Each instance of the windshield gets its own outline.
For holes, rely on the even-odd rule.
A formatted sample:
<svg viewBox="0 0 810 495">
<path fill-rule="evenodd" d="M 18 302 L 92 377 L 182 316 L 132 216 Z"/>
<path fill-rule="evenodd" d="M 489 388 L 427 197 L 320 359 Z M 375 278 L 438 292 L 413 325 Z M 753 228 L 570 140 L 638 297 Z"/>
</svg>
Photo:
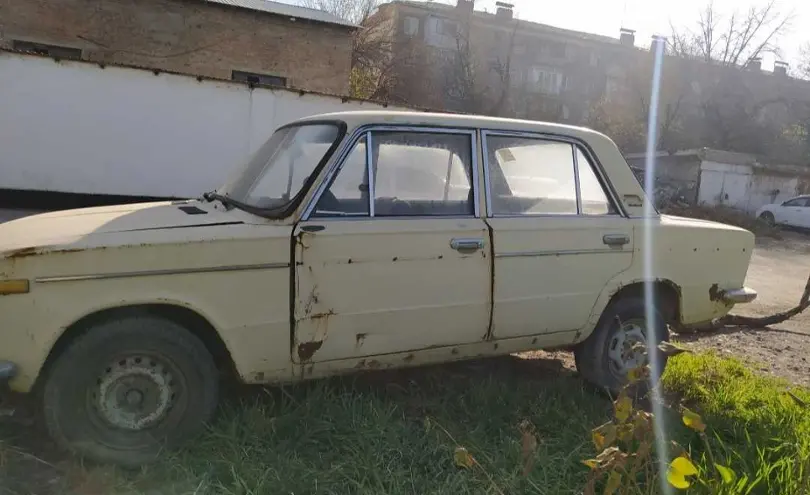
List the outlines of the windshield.
<svg viewBox="0 0 810 495">
<path fill-rule="evenodd" d="M 294 204 L 303 193 L 319 164 L 328 157 L 342 134 L 340 126 L 336 123 L 318 123 L 283 127 L 276 131 L 268 140 L 231 179 L 218 193 L 239 204 L 262 210 L 276 210 L 285 211 Z"/>
</svg>

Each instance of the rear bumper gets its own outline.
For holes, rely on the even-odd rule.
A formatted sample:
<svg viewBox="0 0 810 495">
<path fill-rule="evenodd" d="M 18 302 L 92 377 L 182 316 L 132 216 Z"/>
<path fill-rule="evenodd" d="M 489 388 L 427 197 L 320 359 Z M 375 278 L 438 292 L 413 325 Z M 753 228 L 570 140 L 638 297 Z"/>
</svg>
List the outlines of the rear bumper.
<svg viewBox="0 0 810 495">
<path fill-rule="evenodd" d="M 747 287 L 742 288 L 722 291 L 721 298 L 724 302 L 733 304 L 746 303 L 755 300 L 758 294 L 755 290 Z"/>
</svg>

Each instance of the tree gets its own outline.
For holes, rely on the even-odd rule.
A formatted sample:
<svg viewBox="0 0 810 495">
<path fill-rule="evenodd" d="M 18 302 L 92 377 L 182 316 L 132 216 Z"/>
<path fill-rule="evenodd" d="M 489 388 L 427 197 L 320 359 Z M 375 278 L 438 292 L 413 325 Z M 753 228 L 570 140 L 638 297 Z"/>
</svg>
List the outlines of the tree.
<svg viewBox="0 0 810 495">
<path fill-rule="evenodd" d="M 810 80 L 810 42 L 806 42 L 800 49 L 799 57 L 798 62 L 798 66 L 795 72 L 795 76 L 804 79 Z"/>
<path fill-rule="evenodd" d="M 777 9 L 775 0 L 770 0 L 763 7 L 752 6 L 744 13 L 735 11 L 725 16 L 716 10 L 710 1 L 702 11 L 694 28 L 678 29 L 673 26 L 670 41 L 670 49 L 673 54 L 727 66 L 745 66 L 751 61 L 769 52 L 778 54 L 779 50 L 777 43 L 780 37 L 789 26 L 792 15 L 783 15 Z"/>
<path fill-rule="evenodd" d="M 299 0 L 299 4 L 304 7 L 320 10 L 330 13 L 348 21 L 359 25 L 365 20 L 370 17 L 380 4 L 382 0 Z"/>
</svg>

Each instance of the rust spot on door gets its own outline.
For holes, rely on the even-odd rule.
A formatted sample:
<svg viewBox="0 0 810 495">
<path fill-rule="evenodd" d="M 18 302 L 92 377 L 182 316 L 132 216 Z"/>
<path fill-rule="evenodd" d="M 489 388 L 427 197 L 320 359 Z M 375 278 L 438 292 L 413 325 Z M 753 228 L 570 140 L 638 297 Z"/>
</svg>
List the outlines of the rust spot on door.
<svg viewBox="0 0 810 495">
<path fill-rule="evenodd" d="M 298 349 L 298 355 L 301 361 L 307 361 L 311 359 L 315 354 L 323 345 L 323 341 L 315 341 L 313 342 L 308 342 L 299 344 Z"/>
<path fill-rule="evenodd" d="M 719 301 L 722 297 L 722 292 L 719 288 L 718 284 L 714 284 L 710 287 L 709 291 L 709 295 L 710 301 Z"/>
</svg>

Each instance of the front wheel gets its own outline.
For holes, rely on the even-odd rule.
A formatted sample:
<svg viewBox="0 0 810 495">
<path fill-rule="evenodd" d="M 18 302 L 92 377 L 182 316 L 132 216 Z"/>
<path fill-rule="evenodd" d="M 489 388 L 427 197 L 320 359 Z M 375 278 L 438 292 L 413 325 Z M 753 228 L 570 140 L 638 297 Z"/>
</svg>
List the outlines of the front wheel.
<svg viewBox="0 0 810 495">
<path fill-rule="evenodd" d="M 140 316 L 112 320 L 95 325 L 70 345 L 57 359 L 48 374 L 43 396 L 45 421 L 51 435 L 60 446 L 92 460 L 134 466 L 154 461 L 162 449 L 177 445 L 194 435 L 212 417 L 218 398 L 218 374 L 212 358 L 202 342 L 184 328 L 170 321 L 150 316 Z"/>
<path fill-rule="evenodd" d="M 644 297 L 631 297 L 618 300 L 607 307 L 592 334 L 574 350 L 577 369 L 588 382 L 616 394 L 629 382 L 628 373 L 633 369 L 649 364 L 647 345 L 652 344 L 655 348 L 658 365 L 657 370 L 650 370 L 657 375 L 652 376 L 653 383 L 657 381 L 666 364 L 667 356 L 658 349 L 658 344 L 669 339 L 669 331 L 666 321 L 658 310 L 654 308 L 652 322 L 646 319 Z"/>
</svg>

